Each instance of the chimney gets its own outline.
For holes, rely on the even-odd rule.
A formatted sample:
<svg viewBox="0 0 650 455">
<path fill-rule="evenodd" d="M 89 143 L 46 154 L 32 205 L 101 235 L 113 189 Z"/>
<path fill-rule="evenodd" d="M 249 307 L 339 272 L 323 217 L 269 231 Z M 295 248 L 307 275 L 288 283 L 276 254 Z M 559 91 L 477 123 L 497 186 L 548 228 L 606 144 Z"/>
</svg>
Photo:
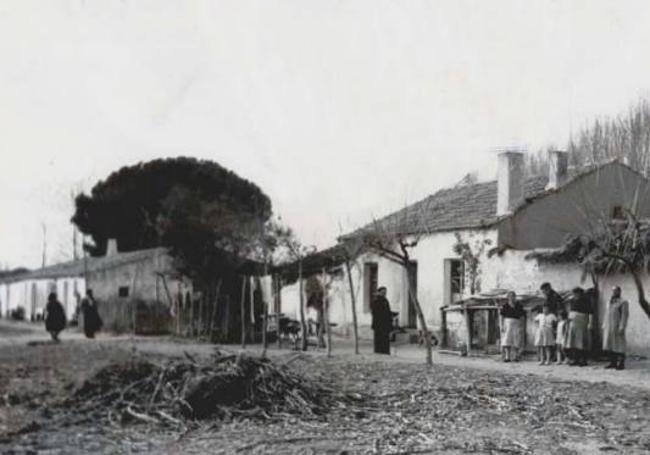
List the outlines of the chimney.
<svg viewBox="0 0 650 455">
<path fill-rule="evenodd" d="M 524 181 L 523 177 L 524 171 L 524 154 L 519 151 L 512 150 L 500 152 L 498 156 L 497 197 L 497 215 L 500 216 L 512 213 L 517 206 L 523 201 L 524 196 L 523 187 Z"/>
<path fill-rule="evenodd" d="M 114 238 L 110 238 L 109 240 L 108 238 L 106 252 L 105 256 L 108 257 L 116 255 L 118 253 L 117 240 Z"/>
<path fill-rule="evenodd" d="M 552 189 L 556 189 L 565 183 L 568 177 L 568 153 L 564 151 L 551 151 L 549 154 L 549 170 L 548 183 L 546 187 L 547 190 Z"/>
</svg>

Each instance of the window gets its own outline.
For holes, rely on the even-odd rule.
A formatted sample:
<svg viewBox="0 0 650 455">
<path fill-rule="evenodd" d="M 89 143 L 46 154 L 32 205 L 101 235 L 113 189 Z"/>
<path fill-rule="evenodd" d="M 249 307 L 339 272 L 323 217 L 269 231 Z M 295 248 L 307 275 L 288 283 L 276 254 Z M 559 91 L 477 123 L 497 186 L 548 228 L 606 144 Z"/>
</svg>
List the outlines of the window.
<svg viewBox="0 0 650 455">
<path fill-rule="evenodd" d="M 127 286 L 123 286 L 118 288 L 118 296 L 122 298 L 125 298 L 129 296 L 129 287 Z"/>
<path fill-rule="evenodd" d="M 375 263 L 364 263 L 364 304 L 363 309 L 364 313 L 370 313 L 371 309 L 371 303 L 377 291 L 378 283 L 378 265 Z"/>
<path fill-rule="evenodd" d="M 464 286 L 464 264 L 462 260 L 451 260 L 451 275 L 450 279 L 451 287 L 451 294 L 462 294 Z"/>
<path fill-rule="evenodd" d="M 461 298 L 464 287 L 464 265 L 463 261 L 457 258 L 444 259 L 444 283 L 443 304 L 448 305 L 459 300 Z"/>
</svg>

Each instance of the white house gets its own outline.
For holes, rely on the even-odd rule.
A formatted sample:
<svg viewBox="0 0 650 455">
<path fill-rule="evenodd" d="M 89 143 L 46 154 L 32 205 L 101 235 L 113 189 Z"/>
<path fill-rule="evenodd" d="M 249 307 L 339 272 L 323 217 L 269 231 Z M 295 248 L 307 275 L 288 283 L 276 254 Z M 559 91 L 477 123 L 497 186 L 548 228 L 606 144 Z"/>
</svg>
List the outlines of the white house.
<svg viewBox="0 0 650 455">
<path fill-rule="evenodd" d="M 6 278 L 0 282 L 0 313 L 5 317 L 14 310 L 22 306 L 26 319 L 36 320 L 42 318 L 49 293 L 55 292 L 63 305 L 69 320 L 73 317 L 78 303 L 85 292 L 84 268 L 85 264 L 83 260 L 77 260 L 58 264 Z"/>
<path fill-rule="evenodd" d="M 524 155 L 516 151 L 506 151 L 498 155 L 498 180 L 447 188 L 344 236 L 343 241 L 372 232 L 392 233 L 418 242 L 409 250 L 411 262 L 408 272 L 399 264 L 377 252 L 369 251 L 356 258 L 352 272 L 353 289 L 357 290 L 359 325 L 367 327 L 370 322 L 370 302 L 377 286 L 386 286 L 392 310 L 399 312 L 400 326 L 414 328 L 418 325 L 413 304 L 407 294 L 407 280 L 411 280 L 428 325 L 434 332 L 441 329 L 441 306 L 470 295 L 471 273 L 454 249 L 459 240 L 468 243 L 474 252 L 481 251 L 477 276 L 478 288 L 485 290 L 505 288 L 518 292 L 535 293 L 542 282 L 549 281 L 558 289 L 569 289 L 581 284 L 583 274 L 577 265 L 549 265 L 526 258 L 531 250 L 561 247 L 568 234 L 586 234 L 598 224 L 620 216 L 628 209 L 642 217 L 650 215 L 650 181 L 624 164 L 614 161 L 573 171 L 568 168 L 568 155 L 564 152 L 551 152 L 549 174 L 540 176 L 525 176 Z M 345 267 L 333 287 L 331 319 L 342 328 L 351 323 L 350 296 Z M 294 315 L 297 309 L 297 284 L 282 289 L 282 311 Z M 650 336 L 632 343 L 640 347 L 650 344 Z M 648 323 L 644 315 L 637 324 Z M 632 305 L 633 319 L 638 308 Z"/>
<path fill-rule="evenodd" d="M 106 256 L 92 257 L 61 263 L 16 275 L 0 280 L 0 314 L 6 317 L 15 309 L 22 307 L 27 320 L 37 320 L 42 318 L 49 293 L 55 292 L 59 300 L 63 305 L 68 319 L 73 319 L 78 304 L 88 288 L 93 290 L 95 296 L 100 303 L 100 311 L 106 324 L 110 324 L 114 314 L 113 307 L 134 300 L 151 303 L 158 302 L 173 313 L 179 301 L 187 300 L 192 291 L 192 286 L 188 279 L 175 272 L 171 258 L 165 248 L 156 248 L 127 252 L 118 252 L 116 240 L 109 240 Z"/>
</svg>

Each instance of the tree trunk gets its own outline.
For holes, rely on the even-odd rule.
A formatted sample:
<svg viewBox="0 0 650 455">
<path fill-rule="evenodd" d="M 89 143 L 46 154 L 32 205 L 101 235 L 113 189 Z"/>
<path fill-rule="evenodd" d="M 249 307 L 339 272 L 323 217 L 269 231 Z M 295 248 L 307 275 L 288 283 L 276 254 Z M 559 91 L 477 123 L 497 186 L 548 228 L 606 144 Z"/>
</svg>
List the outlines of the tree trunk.
<svg viewBox="0 0 650 455">
<path fill-rule="evenodd" d="M 407 280 L 407 284 L 408 292 L 415 305 L 416 310 L 419 321 L 422 329 L 425 342 L 426 352 L 426 361 L 427 365 L 433 365 L 432 351 L 432 347 L 431 336 L 426 323 L 419 301 L 411 288 L 409 280 Z M 406 269 L 407 267 L 405 264 L 404 266 Z"/>
<path fill-rule="evenodd" d="M 198 315 L 198 321 L 197 325 L 198 329 L 198 336 L 200 339 L 203 335 L 204 324 L 203 323 L 204 318 L 203 315 L 205 303 L 205 301 L 207 293 L 207 289 L 204 289 L 204 293 L 203 293 L 199 302 Z"/>
<path fill-rule="evenodd" d="M 650 318 L 650 305 L 646 299 L 645 294 L 643 283 L 641 278 L 639 275 L 638 271 L 634 270 L 633 269 L 632 274 L 637 290 L 638 296 L 638 300 L 639 304 L 645 313 L 648 318 Z"/>
<path fill-rule="evenodd" d="M 353 326 L 354 346 L 354 350 L 355 354 L 359 355 L 359 348 L 358 327 L 356 307 L 356 296 L 354 290 L 353 282 L 351 274 L 351 268 L 349 263 L 350 262 L 346 260 L 345 264 L 348 277 L 349 286 L 350 290 L 351 302 L 352 318 Z"/>
<path fill-rule="evenodd" d="M 222 285 L 223 280 L 220 278 L 215 291 L 215 295 L 213 297 L 212 314 L 210 320 L 209 334 L 209 338 L 211 342 L 214 340 L 214 329 L 217 322 L 218 314 L 220 293 L 220 289 Z M 227 327 L 230 325 L 227 323 Z"/>
<path fill-rule="evenodd" d="M 225 306 L 224 323 L 225 321 L 224 332 L 225 342 L 229 343 L 231 341 L 230 337 L 231 307 L 230 295 L 226 294 L 225 296 Z"/>
<path fill-rule="evenodd" d="M 255 344 L 256 339 L 255 337 L 256 333 L 255 312 L 254 289 L 253 282 L 251 282 L 249 276 L 249 297 L 251 316 L 250 338 L 251 344 Z"/>
<path fill-rule="evenodd" d="M 323 308 L 324 314 L 324 321 L 327 338 L 327 357 L 331 357 L 332 347 L 332 339 L 330 327 L 329 303 L 329 297 L 327 291 L 325 291 L 323 300 L 324 310 Z"/>
<path fill-rule="evenodd" d="M 302 260 L 299 260 L 299 267 L 298 276 L 299 282 L 300 304 L 300 317 L 302 337 L 301 342 L 301 347 L 302 351 L 307 351 L 308 344 L 307 341 L 307 329 L 306 325 L 305 316 L 304 306 L 305 302 L 304 289 L 302 265 Z"/>
<path fill-rule="evenodd" d="M 194 309 L 195 301 L 193 297 L 193 295 L 190 299 L 189 323 L 188 332 L 189 337 L 193 337 L 194 335 Z"/>
<path fill-rule="evenodd" d="M 241 346 L 244 350 L 246 346 L 246 313 L 245 309 L 246 285 L 247 277 L 243 275 L 242 280 L 242 286 L 240 300 L 240 308 L 241 330 Z"/>
<path fill-rule="evenodd" d="M 269 316 L 267 297 L 269 296 L 265 296 L 263 291 L 261 294 L 262 296 L 263 312 L 262 342 L 263 346 L 262 357 L 265 358 L 267 354 L 268 344 L 267 340 L 268 320 L 268 314 Z M 265 260 L 264 269 L 264 280 L 268 275 L 268 264 Z M 264 291 L 264 286 L 262 290 Z M 259 282 L 262 283 L 262 281 Z"/>
<path fill-rule="evenodd" d="M 275 293 L 274 297 L 276 318 L 277 328 L 277 341 L 278 349 L 282 348 L 281 347 L 280 318 L 281 314 L 281 292 L 282 286 L 281 279 L 279 276 L 274 282 L 274 287 Z"/>
<path fill-rule="evenodd" d="M 212 332 L 213 334 L 212 324 L 214 320 L 216 307 L 214 291 L 211 289 L 207 299 L 206 300 L 206 326 L 205 333 L 208 340 L 212 341 Z"/>
</svg>

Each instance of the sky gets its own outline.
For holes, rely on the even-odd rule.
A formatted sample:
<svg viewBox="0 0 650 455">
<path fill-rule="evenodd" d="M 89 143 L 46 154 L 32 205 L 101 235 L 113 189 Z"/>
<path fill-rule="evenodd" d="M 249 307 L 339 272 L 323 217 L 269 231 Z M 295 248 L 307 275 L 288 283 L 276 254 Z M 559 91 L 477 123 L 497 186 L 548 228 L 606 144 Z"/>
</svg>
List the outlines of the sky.
<svg viewBox="0 0 650 455">
<path fill-rule="evenodd" d="M 305 244 L 326 247 L 339 235 L 460 180 L 468 172 L 477 171 L 483 180 L 496 178 L 496 148 L 515 145 L 533 150 L 548 146 L 563 147 L 572 133 L 599 116 L 616 115 L 650 90 L 650 1 L 530 1 L 240 0 L 48 0 L 0 0 L 0 267 L 40 267 L 45 237 L 47 264 L 72 258 L 72 193 L 86 191 L 120 167 L 160 157 L 191 156 L 213 160 L 256 183 L 271 197 L 275 213 L 294 229 Z"/>
</svg>

